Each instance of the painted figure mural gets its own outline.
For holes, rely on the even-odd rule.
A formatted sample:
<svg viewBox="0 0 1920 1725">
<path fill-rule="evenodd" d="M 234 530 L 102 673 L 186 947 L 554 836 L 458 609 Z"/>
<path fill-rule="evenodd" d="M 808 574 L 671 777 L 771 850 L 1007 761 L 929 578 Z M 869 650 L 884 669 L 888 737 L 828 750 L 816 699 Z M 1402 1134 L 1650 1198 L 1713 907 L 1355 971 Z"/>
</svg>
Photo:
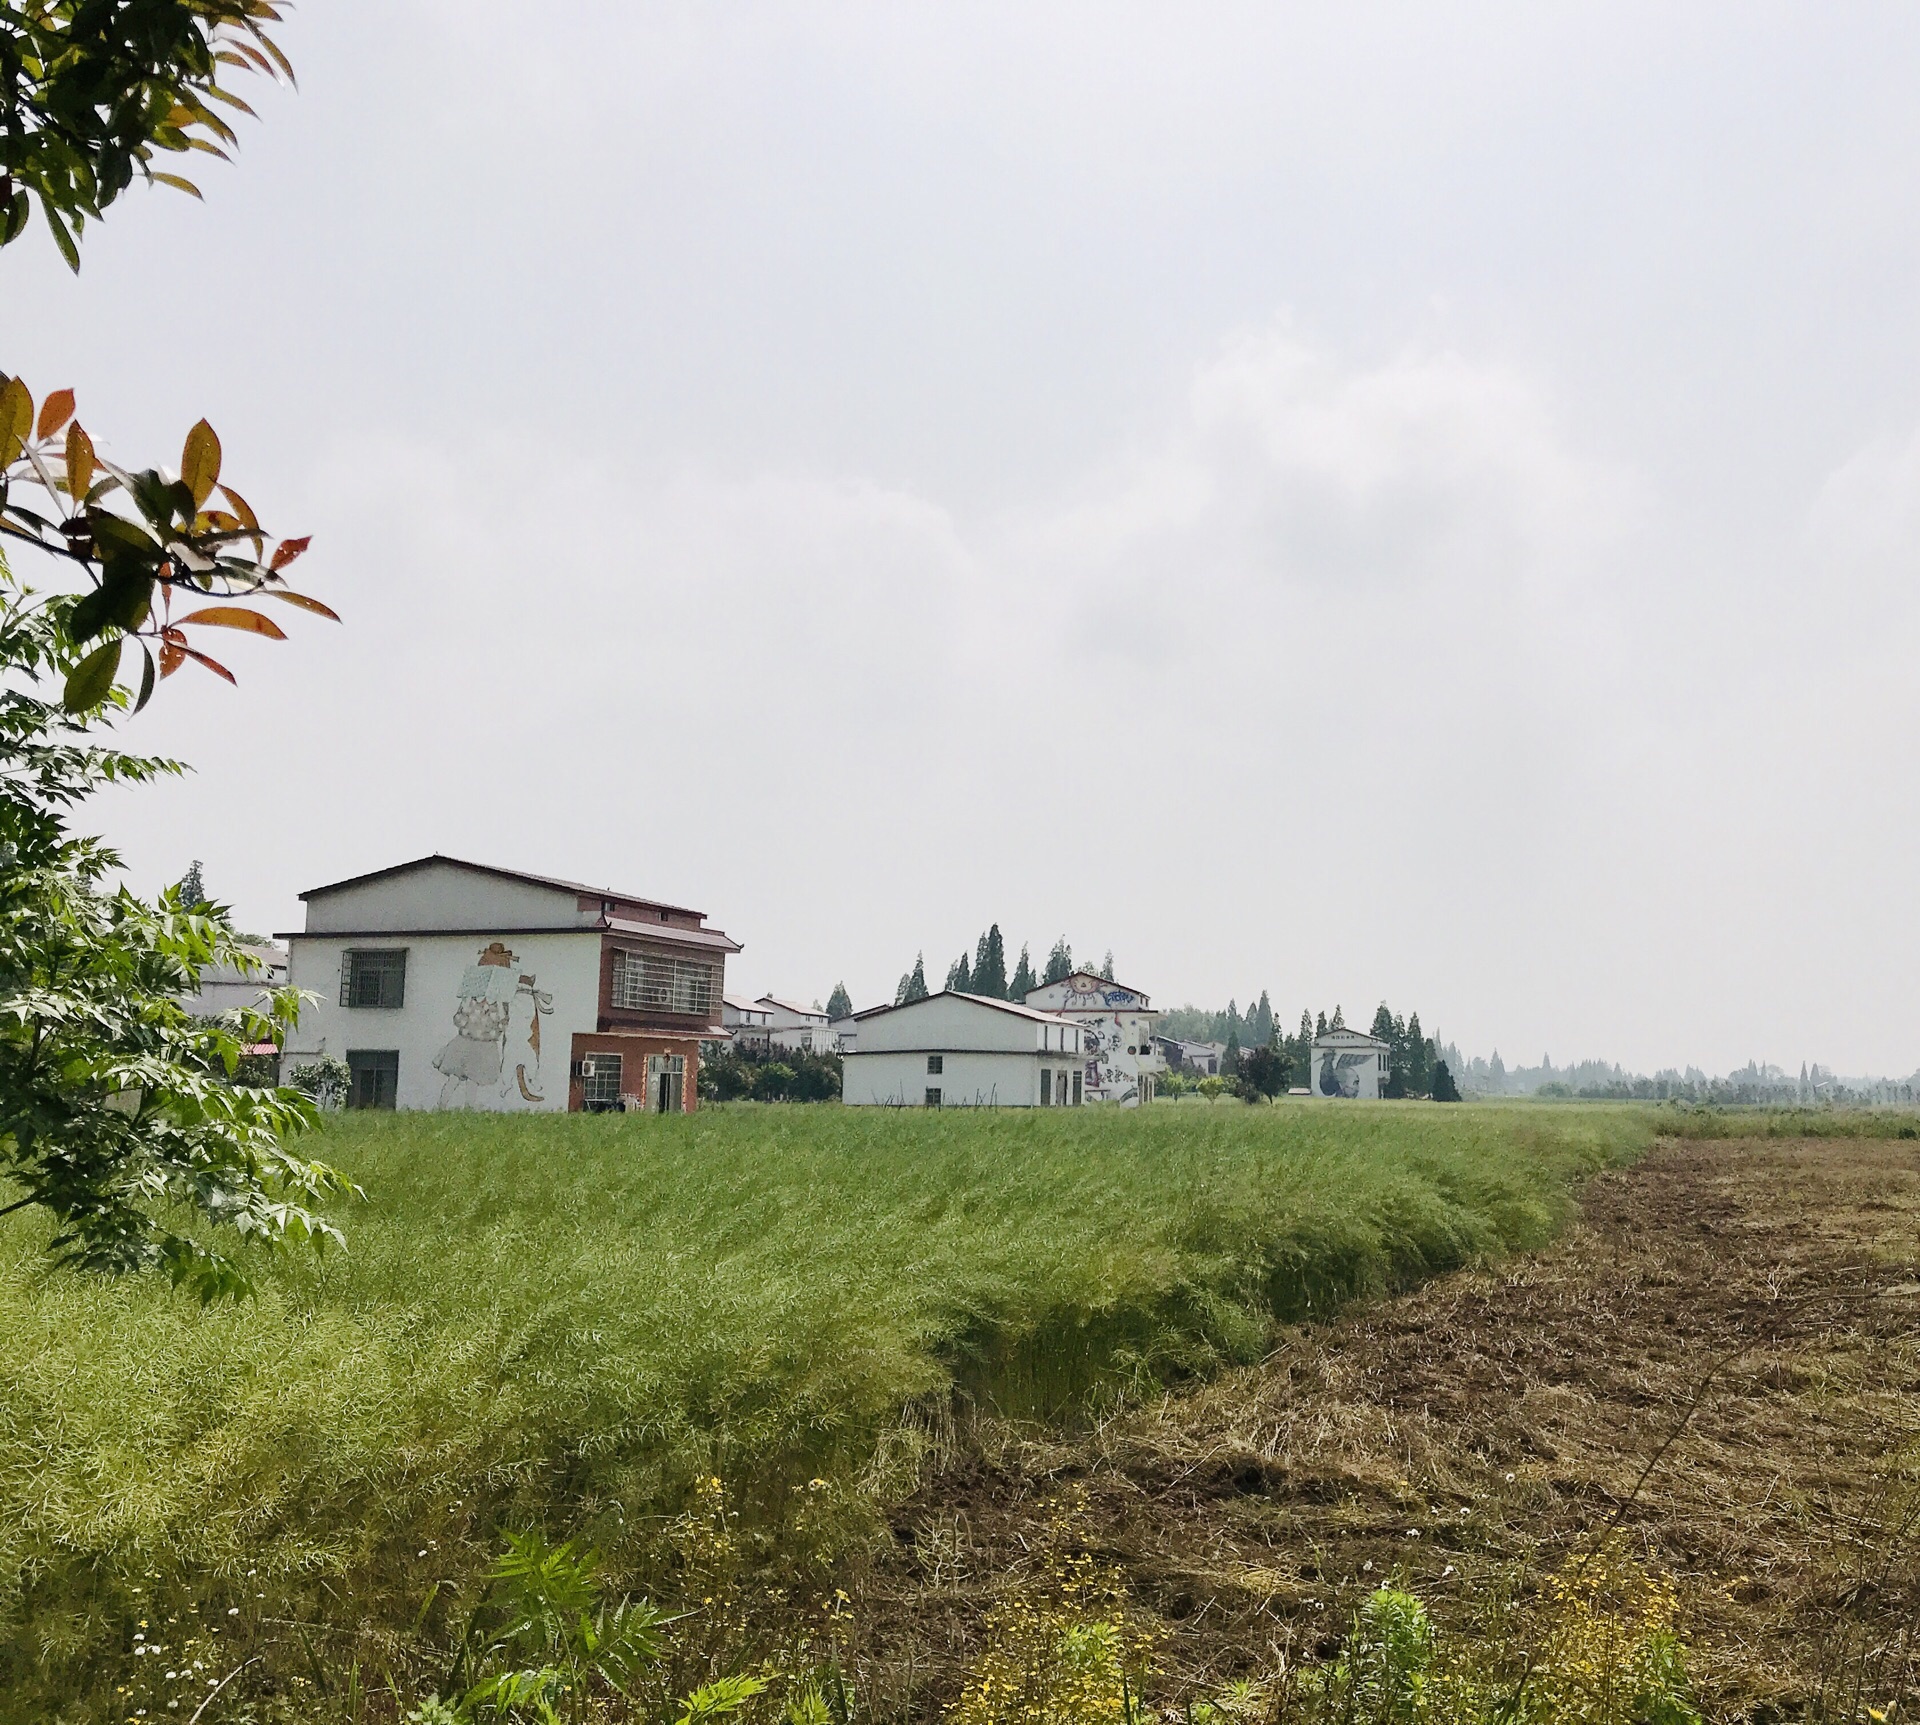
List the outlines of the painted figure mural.
<svg viewBox="0 0 1920 1725">
<path fill-rule="evenodd" d="M 463 973 L 453 1009 L 454 1036 L 441 1048 L 432 1065 L 445 1075 L 438 1106 L 445 1108 L 497 1107 L 514 1089 L 526 1103 L 541 1104 L 546 1098 L 540 1093 L 541 1019 L 553 1013 L 553 994 L 538 989 L 535 975 L 518 973 L 519 958 L 498 940 L 489 944 Z M 509 1073 L 509 1047 L 517 1014 L 525 1010 L 524 1053 L 516 1046 Z"/>
</svg>

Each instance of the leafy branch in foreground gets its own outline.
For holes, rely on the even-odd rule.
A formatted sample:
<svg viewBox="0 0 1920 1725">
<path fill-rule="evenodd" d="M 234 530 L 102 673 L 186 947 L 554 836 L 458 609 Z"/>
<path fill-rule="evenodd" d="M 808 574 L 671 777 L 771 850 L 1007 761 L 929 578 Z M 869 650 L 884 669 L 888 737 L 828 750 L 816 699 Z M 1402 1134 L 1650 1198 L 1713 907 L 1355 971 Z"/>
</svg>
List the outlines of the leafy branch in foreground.
<svg viewBox="0 0 1920 1725">
<path fill-rule="evenodd" d="M 268 1247 L 296 1237 L 321 1244 L 338 1233 L 309 1206 L 352 1186 L 327 1166 L 295 1156 L 286 1144 L 316 1117 L 311 1102 L 294 1091 L 240 1087 L 229 1082 L 246 1047 L 275 1038 L 298 1004 L 290 989 L 266 994 L 259 1008 L 198 1020 L 181 1003 L 211 964 L 258 972 L 218 906 L 188 906 L 171 890 L 153 907 L 106 883 L 120 859 L 99 841 L 70 835 L 66 812 L 108 783 L 144 782 L 179 770 L 175 764 L 88 745 L 67 729 L 66 714 L 39 687 L 70 671 L 71 612 L 88 601 L 62 595 L 36 603 L 0 563 L 0 907 L 0 1173 L 24 1190 L 0 1214 L 37 1206 L 57 1224 L 50 1248 L 58 1262 L 107 1272 L 159 1268 L 206 1300 L 243 1292 L 249 1284 L 238 1265 L 202 1237 L 212 1225 Z M 96 711 L 125 709 L 130 697 L 110 687 Z"/>
<path fill-rule="evenodd" d="M 224 159 L 237 137 L 213 104 L 251 116 L 252 108 L 220 82 L 224 69 L 293 82 L 292 67 L 266 30 L 281 20 L 283 7 L 272 0 L 0 0 L 0 246 L 25 232 L 36 197 L 53 238 L 70 269 L 79 270 L 78 236 L 138 177 L 201 196 L 191 180 L 154 166 L 156 156 L 202 152 Z"/>
<path fill-rule="evenodd" d="M 129 637 L 143 654 L 134 710 L 150 700 L 157 676 L 151 642 L 158 645 L 158 676 L 165 679 L 189 659 L 233 683 L 228 668 L 188 642 L 187 628 L 220 627 L 283 641 L 285 632 L 263 612 L 230 603 L 201 604 L 176 616 L 174 601 L 264 595 L 337 622 L 337 615 L 321 602 L 289 589 L 281 572 L 308 548 L 307 538 L 284 539 L 272 548 L 249 503 L 220 480 L 222 453 L 218 436 L 203 418 L 188 432 L 176 479 L 154 468 L 131 473 L 102 458 L 74 413 L 74 392 L 56 389 L 36 408 L 22 378 L 0 378 L 0 536 L 31 545 L 83 574 L 89 590 L 56 615 L 66 642 L 76 649 L 92 646 L 70 667 L 63 698 L 68 711 L 78 713 L 100 707 L 115 684 Z M 33 508 L 21 497 L 37 490 Z"/>
</svg>

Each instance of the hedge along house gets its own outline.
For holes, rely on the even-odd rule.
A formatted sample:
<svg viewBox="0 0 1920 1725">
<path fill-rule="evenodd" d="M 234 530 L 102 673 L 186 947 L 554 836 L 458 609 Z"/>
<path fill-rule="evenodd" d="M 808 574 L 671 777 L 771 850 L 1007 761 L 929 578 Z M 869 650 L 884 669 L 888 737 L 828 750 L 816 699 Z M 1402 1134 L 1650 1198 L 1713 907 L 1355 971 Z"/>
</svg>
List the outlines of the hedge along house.
<svg viewBox="0 0 1920 1725">
<path fill-rule="evenodd" d="M 289 1037 L 283 1072 L 329 1055 L 348 1067 L 350 1107 L 426 1109 L 691 1111 L 695 1106 L 699 1043 L 727 1037 L 721 1021 L 725 959 L 741 947 L 696 911 L 595 887 L 435 855 L 304 892 L 307 928 L 288 935 L 291 983 L 318 996 Z"/>
<path fill-rule="evenodd" d="M 1153 1027 L 1156 1016 L 1146 995 L 1091 972 L 1078 970 L 1062 980 L 1027 991 L 1024 1003 L 1035 1009 L 1069 1018 L 1080 1025 L 1083 1033 L 1085 1098 L 1089 1103 L 1108 1102 L 1134 1107 L 1154 1099 L 1155 1075 L 1166 1067 L 1155 1046 Z"/>
<path fill-rule="evenodd" d="M 900 1005 L 874 1008 L 856 1015 L 858 1047 L 842 1054 L 844 1104 L 911 1107 L 974 1106 L 1030 1107 L 1077 1106 L 1084 1100 L 1082 1029 L 1068 1019 L 998 999 L 946 991 Z"/>
</svg>

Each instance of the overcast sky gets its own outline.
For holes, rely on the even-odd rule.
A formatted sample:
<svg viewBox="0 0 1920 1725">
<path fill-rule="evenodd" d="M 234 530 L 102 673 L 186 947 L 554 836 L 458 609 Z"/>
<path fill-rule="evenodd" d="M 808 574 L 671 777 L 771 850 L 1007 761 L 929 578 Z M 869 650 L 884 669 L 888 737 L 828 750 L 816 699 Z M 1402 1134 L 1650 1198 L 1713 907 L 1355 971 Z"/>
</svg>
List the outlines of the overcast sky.
<svg viewBox="0 0 1920 1725">
<path fill-rule="evenodd" d="M 274 527 L 316 535 L 300 574 L 347 622 L 292 621 L 288 646 L 232 641 L 240 691 L 184 670 L 130 737 L 196 764 L 183 786 L 115 795 L 97 813 L 145 888 L 198 858 L 246 926 L 297 928 L 301 889 L 436 849 L 698 905 L 745 944 L 729 988 L 876 1002 L 923 947 L 934 981 L 990 920 L 1040 953 L 1060 933 L 1166 1005 L 1258 996 L 1367 1018 L 1382 997 L 1472 1052 L 1728 1068 L 1749 1058 L 1908 1074 L 1920 1063 L 1920 803 L 1912 767 L 1920 729 L 1920 18 L 1912 6 L 1040 6 L 309 0 L 284 29 L 300 93 L 261 92 L 236 166 L 206 166 L 207 203 L 137 191 L 89 239 L 77 285 L 39 231 L 0 257 L 7 353 L 37 390 L 71 383 L 94 435 L 121 458 L 169 457 L 202 412 L 224 436 L 228 474 Z"/>
</svg>

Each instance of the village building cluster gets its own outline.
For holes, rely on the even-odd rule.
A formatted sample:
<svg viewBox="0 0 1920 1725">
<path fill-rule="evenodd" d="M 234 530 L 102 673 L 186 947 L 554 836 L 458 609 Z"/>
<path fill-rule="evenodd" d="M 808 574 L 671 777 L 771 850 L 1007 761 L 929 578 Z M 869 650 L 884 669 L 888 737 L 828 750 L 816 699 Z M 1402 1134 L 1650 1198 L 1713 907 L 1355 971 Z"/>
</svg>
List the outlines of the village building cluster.
<svg viewBox="0 0 1920 1725">
<path fill-rule="evenodd" d="M 283 1073 L 328 1061 L 345 1070 L 345 1105 L 358 1108 L 687 1112 L 697 1108 L 701 1051 L 729 1045 L 765 1058 L 797 1053 L 839 1056 L 846 1105 L 899 1107 L 1136 1107 L 1153 1102 L 1160 1074 L 1219 1075 L 1225 1049 L 1159 1035 L 1148 994 L 1085 969 L 1032 988 L 1017 1002 L 952 989 L 830 1020 L 826 1010 L 769 993 L 750 1000 L 726 992 L 726 962 L 743 948 L 698 910 L 581 883 L 434 855 L 305 891 L 305 925 L 262 951 L 271 978 L 314 996 L 281 1054 Z M 1388 1044 L 1339 1027 L 1315 1039 L 1308 1090 L 1323 1097 L 1377 1098 L 1387 1081 Z M 222 1010 L 236 989 L 257 994 L 260 979 L 208 977 L 202 1006 Z"/>
</svg>

